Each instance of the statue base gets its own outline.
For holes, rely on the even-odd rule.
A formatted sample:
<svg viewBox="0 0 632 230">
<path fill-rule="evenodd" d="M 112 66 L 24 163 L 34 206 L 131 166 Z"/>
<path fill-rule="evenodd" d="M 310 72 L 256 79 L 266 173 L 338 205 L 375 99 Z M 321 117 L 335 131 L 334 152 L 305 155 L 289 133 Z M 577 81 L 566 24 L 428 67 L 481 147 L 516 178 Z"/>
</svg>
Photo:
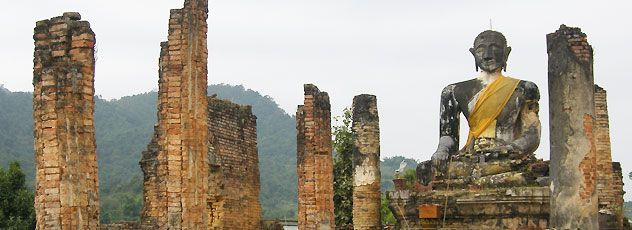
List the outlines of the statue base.
<svg viewBox="0 0 632 230">
<path fill-rule="evenodd" d="M 547 229 L 548 224 L 550 191 L 548 187 L 528 187 L 501 188 L 483 189 L 472 187 L 465 189 L 447 191 L 443 190 L 419 191 L 409 190 L 389 191 L 385 193 L 389 203 L 389 207 L 398 221 L 402 230 L 433 229 Z M 428 215 L 429 209 L 439 211 L 434 215 Z"/>
</svg>

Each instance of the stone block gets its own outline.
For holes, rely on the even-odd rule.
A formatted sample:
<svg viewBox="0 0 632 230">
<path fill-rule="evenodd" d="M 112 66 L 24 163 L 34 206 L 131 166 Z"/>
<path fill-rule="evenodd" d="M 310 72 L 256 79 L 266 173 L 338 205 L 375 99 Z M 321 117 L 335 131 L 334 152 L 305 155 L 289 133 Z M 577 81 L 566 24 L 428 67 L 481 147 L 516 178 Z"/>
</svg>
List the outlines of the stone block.
<svg viewBox="0 0 632 230">
<path fill-rule="evenodd" d="M 429 204 L 421 204 L 423 205 L 419 205 L 419 218 L 422 219 L 435 219 L 440 217 L 440 211 L 441 205 Z"/>
</svg>

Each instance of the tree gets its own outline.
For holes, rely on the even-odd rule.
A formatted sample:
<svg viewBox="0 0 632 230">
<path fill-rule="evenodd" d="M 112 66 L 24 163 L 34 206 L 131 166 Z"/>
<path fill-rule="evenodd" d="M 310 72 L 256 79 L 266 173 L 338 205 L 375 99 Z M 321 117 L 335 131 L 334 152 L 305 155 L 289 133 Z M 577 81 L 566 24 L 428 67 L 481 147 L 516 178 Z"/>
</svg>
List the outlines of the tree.
<svg viewBox="0 0 632 230">
<path fill-rule="evenodd" d="M 6 173 L 3 168 L 0 168 L 0 229 L 13 229 L 17 230 L 28 229 L 35 229 L 34 199 L 34 194 L 25 187 L 25 175 L 22 171 L 17 160 L 10 163 Z"/>
<path fill-rule="evenodd" d="M 406 182 L 406 186 L 409 188 L 413 187 L 416 181 L 416 173 L 415 169 L 406 169 L 403 178 L 404 176 L 404 178 Z"/>
<path fill-rule="evenodd" d="M 387 200 L 385 195 L 382 193 L 381 198 L 381 208 L 380 210 L 381 214 L 381 218 L 382 224 L 396 224 L 397 222 L 390 209 L 388 206 L 388 200 Z"/>
<path fill-rule="evenodd" d="M 338 122 L 340 118 L 343 125 L 333 126 L 332 134 L 334 138 L 333 141 L 333 150 L 337 153 L 333 160 L 334 186 L 334 206 L 335 222 L 336 226 L 348 225 L 353 223 L 353 184 L 352 151 L 352 134 L 350 126 L 352 121 L 350 108 L 344 108 L 342 117 L 337 117 L 333 118 Z"/>
</svg>

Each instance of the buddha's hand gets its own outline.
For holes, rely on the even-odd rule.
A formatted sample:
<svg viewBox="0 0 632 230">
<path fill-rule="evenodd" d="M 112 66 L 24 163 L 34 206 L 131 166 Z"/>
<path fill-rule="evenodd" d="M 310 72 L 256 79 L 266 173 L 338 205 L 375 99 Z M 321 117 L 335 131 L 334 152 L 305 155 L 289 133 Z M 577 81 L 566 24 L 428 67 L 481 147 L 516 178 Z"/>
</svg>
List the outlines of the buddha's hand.
<svg viewBox="0 0 632 230">
<path fill-rule="evenodd" d="M 444 162 L 446 162 L 449 156 L 449 153 L 446 151 L 436 151 L 432 156 L 431 158 L 433 165 L 437 166 L 445 164 Z"/>
</svg>

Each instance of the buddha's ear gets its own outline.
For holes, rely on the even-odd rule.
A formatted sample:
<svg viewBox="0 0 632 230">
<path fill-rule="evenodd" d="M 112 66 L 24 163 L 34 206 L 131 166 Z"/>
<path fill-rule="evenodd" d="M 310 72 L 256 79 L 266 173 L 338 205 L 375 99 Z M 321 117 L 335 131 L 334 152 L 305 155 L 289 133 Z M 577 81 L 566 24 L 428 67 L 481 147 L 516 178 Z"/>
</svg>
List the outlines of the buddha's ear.
<svg viewBox="0 0 632 230">
<path fill-rule="evenodd" d="M 509 45 L 507 48 L 506 46 L 504 57 L 505 55 L 505 59 L 506 61 L 511 51 L 511 47 Z"/>
<path fill-rule="evenodd" d="M 473 56 L 475 60 L 475 67 L 477 73 L 479 71 L 478 66 L 478 64 L 476 58 L 475 52 L 475 48 L 470 48 L 469 50 Z"/>
<path fill-rule="evenodd" d="M 511 46 L 510 48 L 509 46 L 505 48 L 504 55 L 504 60 L 503 67 L 502 67 L 505 72 L 506 72 L 506 69 L 508 57 L 511 51 Z"/>
</svg>

